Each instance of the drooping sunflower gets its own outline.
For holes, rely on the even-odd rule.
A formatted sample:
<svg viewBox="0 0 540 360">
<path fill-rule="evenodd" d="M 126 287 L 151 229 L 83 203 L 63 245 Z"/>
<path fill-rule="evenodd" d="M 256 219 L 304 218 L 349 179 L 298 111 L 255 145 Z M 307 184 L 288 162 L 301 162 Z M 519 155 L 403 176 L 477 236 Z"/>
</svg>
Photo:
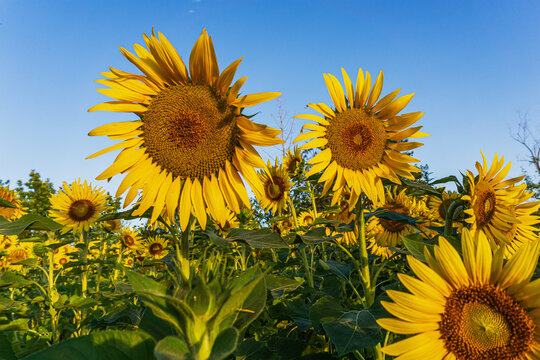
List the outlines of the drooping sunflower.
<svg viewBox="0 0 540 360">
<path fill-rule="evenodd" d="M 313 211 L 302 211 L 298 216 L 298 222 L 300 226 L 307 226 L 311 225 L 314 221 L 316 217 Z"/>
<path fill-rule="evenodd" d="M 85 181 L 81 184 L 79 179 L 69 185 L 64 181 L 63 188 L 59 190 L 57 194 L 52 195 L 50 199 L 51 207 L 49 214 L 54 220 L 64 226 L 61 232 L 66 233 L 73 228 L 74 233 L 78 233 L 89 230 L 91 224 L 100 217 L 101 213 L 107 209 L 107 201 L 105 192 L 101 187 L 93 186 Z"/>
<path fill-rule="evenodd" d="M 137 250 L 141 245 L 141 241 L 139 233 L 137 230 L 131 229 L 128 227 L 124 227 L 121 231 L 120 236 L 124 245 L 128 248 L 132 250 Z"/>
<path fill-rule="evenodd" d="M 89 111 L 100 110 L 133 113 L 139 116 L 139 120 L 107 124 L 92 130 L 89 135 L 106 135 L 113 139 L 125 141 L 93 154 L 89 158 L 95 157 L 112 150 L 123 149 L 111 166 L 96 178 L 107 179 L 119 173 L 127 173 L 117 191 L 117 197 L 129 189 L 123 206 L 130 204 L 142 189 L 142 199 L 133 215 L 141 215 L 153 206 L 150 222 L 154 223 L 164 209 L 169 219 L 173 223 L 176 210 L 180 208 L 180 227 L 185 230 L 191 214 L 198 220 L 202 229 L 206 228 L 207 210 L 215 220 L 227 217 L 227 207 L 238 213 L 242 206 L 250 207 L 249 197 L 241 175 L 255 192 L 261 190 L 255 167 L 265 168 L 265 164 L 253 146 L 267 146 L 283 143 L 277 136 L 280 131 L 252 121 L 242 114 L 242 109 L 276 98 L 281 93 L 271 92 L 237 96 L 247 77 L 240 78 L 231 86 L 240 58 L 220 73 L 211 38 L 204 29 L 191 52 L 189 63 L 189 76 L 186 65 L 167 39 L 161 33 L 143 36 L 148 50 L 137 44 L 133 45 L 137 56 L 120 47 L 123 55 L 144 74 L 138 75 L 111 68 L 109 72 L 102 73 L 107 79 L 97 81 L 109 87 L 98 91 L 117 100 L 95 105 Z"/>
<path fill-rule="evenodd" d="M 476 167 L 479 173 L 476 178 L 471 171 L 467 170 L 467 175 L 470 188 L 470 193 L 461 198 L 469 202 L 469 208 L 463 211 L 470 216 L 464 220 L 471 225 L 471 230 L 485 233 L 493 248 L 509 245 L 514 240 L 508 235 L 512 232 L 513 225 L 519 223 L 519 221 L 511 208 L 518 203 L 521 192 L 520 187 L 514 185 L 525 177 L 523 176 L 504 180 L 509 171 L 511 166 L 510 161 L 504 168 L 504 156 L 499 160 L 498 155 L 495 154 L 492 164 L 489 168 L 486 159 L 482 152 L 483 164 L 476 162 Z"/>
<path fill-rule="evenodd" d="M 324 74 L 324 78 L 335 108 L 333 109 L 323 103 L 307 105 L 322 114 L 322 116 L 307 114 L 294 117 L 315 121 L 317 124 L 306 124 L 302 128 L 312 130 L 297 137 L 294 142 L 311 140 L 299 149 L 321 148 L 321 151 L 307 162 L 313 165 L 306 176 L 325 171 L 318 181 L 324 183 L 323 195 L 333 186 L 334 191 L 349 183 L 359 195 L 363 191 L 374 204 L 385 196 L 381 178 L 386 178 L 397 184 L 401 184 L 399 176 L 413 180 L 412 172 L 420 172 L 421 170 L 409 164 L 418 160 L 401 152 L 418 148 L 423 143 L 403 141 L 412 138 L 422 137 L 428 135 L 418 130 L 423 126 L 409 127 L 423 116 L 422 111 L 397 115 L 409 102 L 415 94 L 405 95 L 395 99 L 400 90 L 395 91 L 378 100 L 382 90 L 383 76 L 382 70 L 372 88 L 369 71 L 364 78 L 363 70 L 359 70 L 355 88 L 347 73 L 342 69 L 345 87 L 341 86 L 340 82 L 332 74 Z"/>
<path fill-rule="evenodd" d="M 397 247 L 402 243 L 401 236 L 410 234 L 416 231 L 414 227 L 406 223 L 388 219 L 372 216 L 369 220 L 366 227 L 366 236 L 369 242 L 368 249 L 374 254 L 386 258 L 390 256 L 394 253 L 389 247 Z M 397 188 L 393 186 L 393 189 L 388 189 L 384 202 L 380 203 L 373 210 L 381 209 L 390 212 L 407 215 L 413 217 L 419 213 L 423 204 L 419 203 L 413 198 L 405 193 L 407 189 L 404 189 L 397 194 Z"/>
<path fill-rule="evenodd" d="M 32 247 L 33 247 L 30 243 L 26 242 L 19 242 L 10 247 L 7 252 L 7 256 L 6 261 L 10 270 L 20 271 L 23 267 L 23 265 L 17 263 L 24 260 L 35 257 L 32 251 Z"/>
<path fill-rule="evenodd" d="M 255 194 L 259 200 L 261 205 L 266 211 L 271 210 L 275 216 L 280 210 L 285 209 L 290 190 L 293 185 L 290 181 L 290 178 L 288 172 L 285 167 L 278 163 L 277 158 L 272 166 L 269 160 L 267 166 L 268 172 L 259 172 L 260 180 L 263 186 L 261 192 L 256 192 Z"/>
<path fill-rule="evenodd" d="M 454 201 L 458 200 L 460 196 L 457 192 L 453 191 L 449 191 L 443 190 L 442 195 L 442 199 L 436 196 L 430 195 L 427 200 L 426 204 L 432 215 L 432 221 L 435 223 L 432 225 L 444 226 L 446 219 L 447 212 L 450 206 Z M 459 226 L 457 222 L 455 222 L 455 226 Z"/>
<path fill-rule="evenodd" d="M 149 255 L 154 259 L 161 259 L 168 254 L 168 250 L 166 249 L 168 245 L 168 241 L 160 236 L 156 236 L 148 238 L 144 241 L 144 246 L 148 255 Z"/>
<path fill-rule="evenodd" d="M 343 235 L 335 240 L 347 246 L 351 246 L 357 243 L 358 234 L 357 217 L 353 211 L 354 205 L 351 207 L 352 202 L 356 203 L 357 198 L 353 191 L 349 187 L 345 187 L 335 192 L 332 202 L 332 206 L 335 203 L 339 204 L 339 211 L 336 213 L 332 213 L 324 215 L 325 219 L 337 221 L 345 224 L 349 224 L 354 221 L 353 231 L 343 232 L 333 232 L 327 228 L 326 236 Z"/>
<path fill-rule="evenodd" d="M 293 150 L 289 149 L 288 148 L 287 152 L 283 158 L 283 164 L 285 168 L 286 168 L 288 172 L 294 174 L 298 165 L 302 163 L 303 159 L 301 150 L 298 146 L 294 146 Z"/>
<path fill-rule="evenodd" d="M 389 331 L 399 334 L 416 335 L 384 347 L 382 351 L 398 359 L 421 359 L 440 360 L 445 359 L 468 360 L 519 359 L 538 359 L 540 354 L 540 279 L 530 282 L 538 260 L 539 242 L 529 242 L 517 251 L 516 255 L 504 264 L 504 248 L 493 252 L 484 233 L 474 233 L 464 228 L 462 235 L 463 259 L 449 242 L 440 237 L 433 256 L 425 249 L 428 266 L 409 255 L 408 262 L 418 279 L 404 274 L 398 274 L 400 280 L 411 293 L 388 290 L 387 294 L 394 302 L 380 301 L 386 310 L 397 318 L 378 319 L 378 324 Z"/>
<path fill-rule="evenodd" d="M 215 220 L 215 227 L 224 237 L 228 234 L 231 229 L 238 228 L 240 224 L 240 223 L 233 211 L 230 211 L 228 216 L 227 217 L 224 221 Z"/>
<path fill-rule="evenodd" d="M 9 187 L 0 187 L 0 199 L 6 200 L 10 203 L 16 207 L 8 207 L 0 205 L 0 216 L 1 216 L 10 221 L 15 220 L 19 218 L 25 214 L 22 205 L 17 196 L 15 192 L 9 189 Z"/>
</svg>

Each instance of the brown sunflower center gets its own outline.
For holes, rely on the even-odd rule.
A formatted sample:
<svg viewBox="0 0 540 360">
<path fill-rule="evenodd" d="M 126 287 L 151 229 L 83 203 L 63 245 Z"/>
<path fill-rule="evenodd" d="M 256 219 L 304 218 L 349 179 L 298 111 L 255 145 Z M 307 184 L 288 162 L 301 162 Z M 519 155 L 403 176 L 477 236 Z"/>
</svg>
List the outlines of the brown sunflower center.
<svg viewBox="0 0 540 360">
<path fill-rule="evenodd" d="M 146 151 L 150 156 L 154 163 L 169 171 L 175 177 L 188 177 L 201 179 L 215 173 L 224 167 L 226 162 L 232 160 L 238 141 L 239 131 L 235 120 L 234 107 L 228 104 L 225 98 L 208 86 L 204 85 L 180 84 L 164 89 L 154 97 L 143 117 L 143 128 Z"/>
<path fill-rule="evenodd" d="M 328 127 L 326 136 L 328 141 L 328 146 L 331 150 L 332 156 L 340 166 L 354 170 L 360 170 L 369 168 L 375 165 L 381 161 L 383 157 L 387 142 L 387 134 L 381 121 L 372 115 L 367 113 L 362 109 L 350 109 L 338 114 L 331 121 Z"/>
<path fill-rule="evenodd" d="M 85 221 L 89 219 L 94 215 L 96 211 L 96 207 L 94 203 L 86 199 L 77 200 L 72 203 L 69 208 L 68 213 L 71 220 L 79 222 Z"/>
<path fill-rule="evenodd" d="M 286 185 L 284 180 L 279 176 L 273 175 L 271 180 L 267 179 L 265 186 L 265 191 L 267 198 L 273 201 L 279 201 L 283 199 L 285 195 L 286 189 Z"/>
<path fill-rule="evenodd" d="M 488 224 L 492 219 L 495 212 L 496 204 L 496 196 L 495 192 L 492 187 L 488 185 L 484 186 L 481 186 L 482 184 L 477 185 L 478 190 L 476 202 L 474 206 L 474 211 L 478 228 L 481 228 Z"/>
<path fill-rule="evenodd" d="M 62 265 L 66 264 L 68 262 L 67 258 L 64 257 L 59 260 L 59 264 Z"/>
<path fill-rule="evenodd" d="M 134 238 L 130 235 L 126 235 L 123 237 L 124 243 L 127 247 L 132 246 L 136 243 L 135 242 Z"/>
<path fill-rule="evenodd" d="M 457 359 L 470 360 L 518 359 L 530 350 L 530 346 L 534 341 L 534 334 L 535 328 L 533 320 L 517 300 L 502 290 L 490 285 L 466 287 L 454 290 L 447 300 L 440 324 L 440 332 L 446 348 L 454 354 Z"/>
<path fill-rule="evenodd" d="M 103 226 L 106 230 L 110 232 L 114 232 L 118 230 L 120 227 L 120 221 L 118 220 L 108 220 L 103 222 Z"/>
<path fill-rule="evenodd" d="M 310 215 L 306 215 L 303 220 L 305 220 L 303 221 L 307 224 L 311 224 L 314 220 L 312 216 Z"/>
<path fill-rule="evenodd" d="M 402 231 L 407 225 L 407 224 L 393 220 L 381 218 L 377 219 L 384 230 L 391 233 L 398 233 Z M 409 214 L 408 208 L 398 203 L 389 203 L 384 206 L 384 210 L 391 212 L 407 215 Z"/>
<path fill-rule="evenodd" d="M 161 244 L 157 243 L 153 243 L 149 246 L 148 250 L 150 254 L 154 256 L 157 255 L 161 254 L 162 250 L 163 252 L 163 247 Z"/>
</svg>

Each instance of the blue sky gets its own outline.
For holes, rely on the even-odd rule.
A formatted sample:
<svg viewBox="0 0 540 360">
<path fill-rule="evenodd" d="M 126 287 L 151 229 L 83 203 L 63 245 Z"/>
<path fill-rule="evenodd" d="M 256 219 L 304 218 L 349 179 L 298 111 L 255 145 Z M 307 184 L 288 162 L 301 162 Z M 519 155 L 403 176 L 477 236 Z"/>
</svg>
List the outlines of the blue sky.
<svg viewBox="0 0 540 360">
<path fill-rule="evenodd" d="M 94 90 L 101 85 L 93 82 L 109 66 L 129 71 L 136 71 L 119 51 L 119 45 L 131 50 L 134 43 L 143 44 L 142 34 L 151 32 L 152 27 L 166 35 L 185 61 L 203 28 L 212 36 L 221 70 L 239 57 L 244 56 L 236 77 L 249 76 L 242 92 L 282 91 L 281 103 L 291 122 L 294 115 L 312 111 L 304 107 L 309 102 L 331 102 L 321 74 L 330 72 L 341 79 L 340 68 L 344 67 L 354 79 L 359 66 L 375 75 L 382 69 L 385 75 L 383 95 L 401 87 L 403 94 L 416 92 L 406 111 L 424 111 L 425 115 L 419 122 L 432 136 L 424 140 L 425 145 L 414 153 L 416 157 L 429 165 L 437 178 L 474 168 L 482 150 L 491 159 L 496 151 L 514 164 L 511 175 L 518 176 L 526 158 L 525 149 L 511 138 L 511 131 L 516 129 L 520 112 L 528 114 L 533 130 L 540 131 L 536 125 L 540 120 L 540 26 L 537 19 L 540 9 L 538 1 L 217 1 L 83 1 L 1 0 L 0 9 L 0 179 L 26 179 L 32 168 L 58 186 L 64 181 L 70 182 L 79 177 L 90 180 L 114 193 L 122 177 L 116 176 L 110 183 L 92 180 L 112 163 L 116 153 L 85 161 L 86 156 L 115 143 L 107 138 L 87 136 L 88 131 L 105 123 L 135 119 L 135 115 L 86 111 L 90 107 L 108 99 Z M 276 127 L 278 115 L 277 100 L 247 110 L 259 112 L 253 120 Z M 258 148 L 265 159 L 280 154 L 280 148 Z M 304 120 L 294 120 L 294 137 Z"/>
</svg>

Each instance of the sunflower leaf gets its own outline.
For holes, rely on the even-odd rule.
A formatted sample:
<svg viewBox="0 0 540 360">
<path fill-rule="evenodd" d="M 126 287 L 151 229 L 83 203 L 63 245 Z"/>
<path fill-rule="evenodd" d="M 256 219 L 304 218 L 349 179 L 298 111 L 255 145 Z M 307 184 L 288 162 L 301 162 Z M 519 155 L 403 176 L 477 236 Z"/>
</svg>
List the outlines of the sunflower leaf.
<svg viewBox="0 0 540 360">
<path fill-rule="evenodd" d="M 0 198 L 0 207 L 13 208 L 17 208 L 17 206 L 13 204 L 9 201 L 2 198 Z"/>
<path fill-rule="evenodd" d="M 25 230 L 34 230 L 55 231 L 61 229 L 63 226 L 50 219 L 37 214 L 27 214 L 16 220 L 12 221 L 0 222 L 0 234 L 7 235 L 17 235 Z"/>
</svg>

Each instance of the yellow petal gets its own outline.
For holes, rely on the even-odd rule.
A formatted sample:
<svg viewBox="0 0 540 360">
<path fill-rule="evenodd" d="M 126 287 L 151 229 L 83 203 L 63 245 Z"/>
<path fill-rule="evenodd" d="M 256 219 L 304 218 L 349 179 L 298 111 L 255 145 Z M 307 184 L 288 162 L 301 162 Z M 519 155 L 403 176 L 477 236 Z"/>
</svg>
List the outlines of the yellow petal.
<svg viewBox="0 0 540 360">
<path fill-rule="evenodd" d="M 182 188 L 180 198 L 179 208 L 180 226 L 183 232 L 188 230 L 186 230 L 191 214 L 191 185 L 192 183 L 189 177 L 185 179 Z"/>
<path fill-rule="evenodd" d="M 203 194 L 202 186 L 197 178 L 195 178 L 192 183 L 191 192 L 191 197 L 192 207 L 194 210 L 195 215 L 200 225 L 202 230 L 205 230 L 207 222 L 207 215 L 205 210 L 205 206 Z"/>
</svg>

